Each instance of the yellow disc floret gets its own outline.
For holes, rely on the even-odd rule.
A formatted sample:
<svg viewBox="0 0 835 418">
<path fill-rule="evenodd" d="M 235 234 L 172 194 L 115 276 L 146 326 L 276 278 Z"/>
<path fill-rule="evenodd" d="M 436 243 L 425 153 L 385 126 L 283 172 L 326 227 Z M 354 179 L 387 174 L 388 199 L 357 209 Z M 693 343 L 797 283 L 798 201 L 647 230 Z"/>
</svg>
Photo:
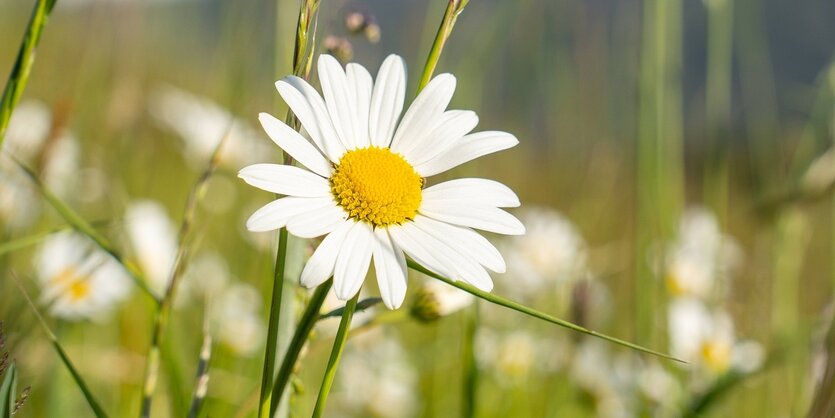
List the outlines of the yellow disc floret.
<svg viewBox="0 0 835 418">
<path fill-rule="evenodd" d="M 371 147 L 347 151 L 341 158 L 330 179 L 331 189 L 336 200 L 352 218 L 370 223 L 375 226 L 384 226 L 401 223 L 414 218 L 421 203 L 422 178 L 406 160 L 398 154 L 392 153 L 389 148 Z"/>
</svg>

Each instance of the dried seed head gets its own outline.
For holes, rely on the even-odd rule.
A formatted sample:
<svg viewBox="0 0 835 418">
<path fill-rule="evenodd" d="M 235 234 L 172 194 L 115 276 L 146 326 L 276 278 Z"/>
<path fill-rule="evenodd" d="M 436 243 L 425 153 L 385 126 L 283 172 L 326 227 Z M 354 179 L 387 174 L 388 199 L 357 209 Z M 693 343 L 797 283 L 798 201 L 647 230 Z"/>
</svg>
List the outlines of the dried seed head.
<svg viewBox="0 0 835 418">
<path fill-rule="evenodd" d="M 32 387 L 28 386 L 24 388 L 21 394 L 15 402 L 14 407 L 12 411 L 12 415 L 15 415 L 23 406 L 28 399 Z"/>
</svg>

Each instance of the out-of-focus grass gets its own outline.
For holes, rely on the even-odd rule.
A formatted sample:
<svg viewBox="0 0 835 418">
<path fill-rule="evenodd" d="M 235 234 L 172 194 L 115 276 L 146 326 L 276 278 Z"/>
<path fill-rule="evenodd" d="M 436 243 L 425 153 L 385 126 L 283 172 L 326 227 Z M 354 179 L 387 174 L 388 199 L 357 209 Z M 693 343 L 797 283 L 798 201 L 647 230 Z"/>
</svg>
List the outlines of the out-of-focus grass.
<svg viewBox="0 0 835 418">
<path fill-rule="evenodd" d="M 639 232 L 634 209 L 644 184 L 636 182 L 642 31 L 641 2 L 473 1 L 460 18 L 435 72 L 454 72 L 459 81 L 452 107 L 473 108 L 481 116 L 479 128 L 511 131 L 521 140 L 517 149 L 458 168 L 456 175 L 497 178 L 518 192 L 524 205 L 536 203 L 557 207 L 575 223 L 591 245 L 590 263 L 611 291 L 613 318 L 600 330 L 629 338 L 635 322 L 635 237 Z M 682 159 L 660 161 L 684 173 L 683 186 L 671 190 L 691 203 L 702 202 L 713 168 L 709 143 L 722 141 L 718 148 L 727 151 L 727 207 L 714 208 L 745 250 L 743 270 L 733 280 L 728 306 L 739 334 L 771 346 L 786 345 L 802 351 L 807 346 L 809 330 L 832 297 L 832 200 L 813 200 L 771 213 L 758 207 L 764 195 L 794 182 L 804 167 L 832 143 L 825 128 L 804 134 L 817 93 L 832 87 L 819 82 L 833 54 L 814 41 L 835 36 L 832 28 L 794 26 L 788 16 L 773 15 L 778 6 L 773 1 L 743 0 L 734 3 L 732 71 L 729 92 L 714 72 L 712 94 L 706 93 L 705 48 L 722 48 L 706 44 L 705 11 L 701 3 L 686 3 L 681 24 L 682 54 Z M 100 168 L 108 177 L 106 194 L 95 202 L 73 202 L 86 220 L 111 219 L 116 223 L 96 228 L 121 246 L 126 240 L 121 218 L 128 200 L 146 196 L 162 201 L 176 220 L 184 199 L 198 175 L 180 155 L 180 138 L 154 125 L 147 109 L 149 91 L 162 84 L 171 84 L 213 99 L 255 126 L 258 111 L 284 112 L 273 87 L 276 63 L 289 74 L 293 18 L 285 18 L 288 45 L 274 46 L 276 5 L 268 1 L 90 2 L 83 6 L 68 0 L 59 4 L 45 34 L 25 98 L 38 98 L 62 114 L 83 143 L 82 165 Z M 135 415 L 153 306 L 136 293 L 109 322 L 81 324 L 55 322 L 54 330 L 96 394 L 113 417 Z M 32 293 L 36 292 L 31 247 L 0 255 L 0 318 L 4 318 L 20 379 L 34 388 L 19 416 L 85 416 L 88 408 L 57 361 L 7 277 L 12 268 L 20 273 Z M 225 167 L 210 181 L 205 203 L 198 208 L 198 248 L 222 253 L 236 279 L 257 286 L 267 300 L 273 255 L 253 249 L 241 234 L 246 215 L 267 197 L 236 182 L 233 168 Z M 384 35 L 377 45 L 352 36 L 355 59 L 373 68 L 389 52 L 401 53 L 410 65 L 409 92 L 413 91 L 445 3 L 375 1 L 325 4 L 320 21 L 320 34 L 341 33 L 344 12 L 355 9 L 375 15 Z M 467 327 L 465 315 L 457 315 L 431 325 L 412 323 L 384 328 L 386 333 L 402 339 L 419 374 L 420 416 L 455 417 L 461 402 L 461 339 Z M 477 417 L 593 416 L 591 401 L 563 374 L 530 374 L 509 382 L 488 373 L 479 382 Z M 802 415 L 810 401 L 809 358 L 804 354 L 785 357 L 787 362 L 741 384 L 707 412 L 717 416 L 755 416 Z M 215 416 L 234 416 L 240 409 L 255 413 L 261 365 L 260 354 L 243 358 L 220 346 L 213 355 L 209 391 L 204 408 Z M 175 364 L 162 366 L 163 375 L 179 374 L 188 387 L 174 387 L 176 380 L 162 380 L 154 412 L 164 417 L 173 395 L 189 398 L 202 338 L 203 309 L 196 304 L 176 311 L 164 340 Z M 319 336 L 307 347 L 293 406 L 301 417 L 310 412 L 329 351 L 330 337 Z M 10 68 L 31 4 L 14 0 L 0 4 L 0 40 L 0 70 Z M 2 244 L 65 224 L 48 209 L 36 226 L 2 235 Z M 722 109 L 720 93 L 730 94 L 730 120 L 705 126 L 705 105 Z M 567 333 L 520 317 L 513 322 L 537 336 L 552 337 Z M 825 15 L 833 6 L 822 2 L 797 6 L 797 16 Z M 664 331 L 663 309 L 659 306 L 649 326 Z M 807 226 L 805 243 L 793 238 L 801 234 L 788 217 Z M 213 209 L 231 197 L 235 202 L 231 211 L 218 213 Z M 793 64 L 773 59 L 789 55 L 787 43 L 798 57 Z M 536 307 L 548 311 L 552 300 L 546 294 Z M 672 203 L 647 201 L 651 212 Z M 712 63 L 717 68 L 725 65 L 721 49 Z M 495 281 L 514 281 L 509 275 L 495 275 Z M 295 4 L 282 7 L 293 15 Z"/>
</svg>

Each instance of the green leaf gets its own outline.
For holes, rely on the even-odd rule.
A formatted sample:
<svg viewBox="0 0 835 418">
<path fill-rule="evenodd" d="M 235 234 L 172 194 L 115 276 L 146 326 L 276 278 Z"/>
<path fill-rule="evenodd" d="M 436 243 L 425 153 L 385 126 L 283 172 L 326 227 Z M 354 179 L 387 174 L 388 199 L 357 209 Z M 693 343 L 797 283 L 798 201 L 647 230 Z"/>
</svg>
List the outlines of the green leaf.
<svg viewBox="0 0 835 418">
<path fill-rule="evenodd" d="M 12 362 L 6 372 L 1 386 L 0 387 L 0 417 L 5 418 L 9 418 L 14 410 L 16 397 L 17 377 L 17 373 L 15 363 Z"/>
<path fill-rule="evenodd" d="M 683 363 L 687 363 L 686 362 L 666 354 L 614 337 L 591 330 L 565 320 L 557 318 L 529 307 L 487 292 L 482 291 L 466 283 L 455 281 L 432 272 L 412 260 L 408 260 L 407 263 L 409 268 L 422 273 L 465 291 L 487 301 L 516 311 L 550 323 L 554 324 L 585 334 L 595 337 L 642 352 Z"/>
</svg>

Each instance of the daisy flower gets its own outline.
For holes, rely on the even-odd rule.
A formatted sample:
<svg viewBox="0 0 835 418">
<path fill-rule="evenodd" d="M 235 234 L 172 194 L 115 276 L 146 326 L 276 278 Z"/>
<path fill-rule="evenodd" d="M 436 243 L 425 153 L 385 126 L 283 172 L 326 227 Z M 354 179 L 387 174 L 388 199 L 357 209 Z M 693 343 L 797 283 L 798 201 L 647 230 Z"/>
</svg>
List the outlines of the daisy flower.
<svg viewBox="0 0 835 418">
<path fill-rule="evenodd" d="M 70 320 L 89 319 L 100 319 L 112 310 L 116 304 L 129 295 L 132 285 L 129 278 L 120 265 L 107 255 L 93 248 L 83 237 L 72 234 L 59 234 L 46 241 L 37 256 L 37 269 L 42 289 L 41 302 L 50 306 L 50 312 L 55 316 Z"/>
<path fill-rule="evenodd" d="M 437 76 L 424 88 L 400 119 L 405 97 L 406 73 L 404 61 L 394 54 L 385 59 L 374 82 L 367 69 L 353 62 L 344 70 L 334 57 L 321 54 L 317 65 L 324 98 L 303 79 L 289 75 L 275 85 L 309 136 L 310 140 L 269 114 L 262 113 L 259 118 L 268 136 L 304 167 L 260 163 L 243 168 L 238 175 L 250 185 L 284 196 L 257 210 L 246 223 L 250 231 L 269 231 L 284 227 L 296 237 L 311 238 L 327 235 L 307 263 L 301 275 L 302 286 L 313 287 L 333 276 L 336 295 L 344 301 L 358 293 L 373 259 L 382 299 L 390 310 L 402 305 L 406 289 L 406 255 L 436 273 L 469 283 L 485 291 L 492 290 L 492 280 L 485 269 L 504 273 L 505 262 L 496 248 L 472 228 L 507 235 L 524 234 L 522 222 L 500 208 L 519 206 L 519 199 L 508 187 L 491 180 L 470 178 L 448 181 L 427 188 L 425 179 L 484 155 L 512 147 L 519 142 L 513 135 L 503 132 L 471 133 L 479 119 L 473 111 L 446 110 L 455 89 L 456 79 L 448 73 Z"/>
<path fill-rule="evenodd" d="M 126 210 L 127 228 L 129 240 L 141 267 L 148 277 L 150 286 L 155 295 L 160 296 L 164 294 L 170 280 L 177 250 L 177 236 L 176 227 L 161 204 L 152 200 L 139 200 L 131 203 Z"/>
</svg>

